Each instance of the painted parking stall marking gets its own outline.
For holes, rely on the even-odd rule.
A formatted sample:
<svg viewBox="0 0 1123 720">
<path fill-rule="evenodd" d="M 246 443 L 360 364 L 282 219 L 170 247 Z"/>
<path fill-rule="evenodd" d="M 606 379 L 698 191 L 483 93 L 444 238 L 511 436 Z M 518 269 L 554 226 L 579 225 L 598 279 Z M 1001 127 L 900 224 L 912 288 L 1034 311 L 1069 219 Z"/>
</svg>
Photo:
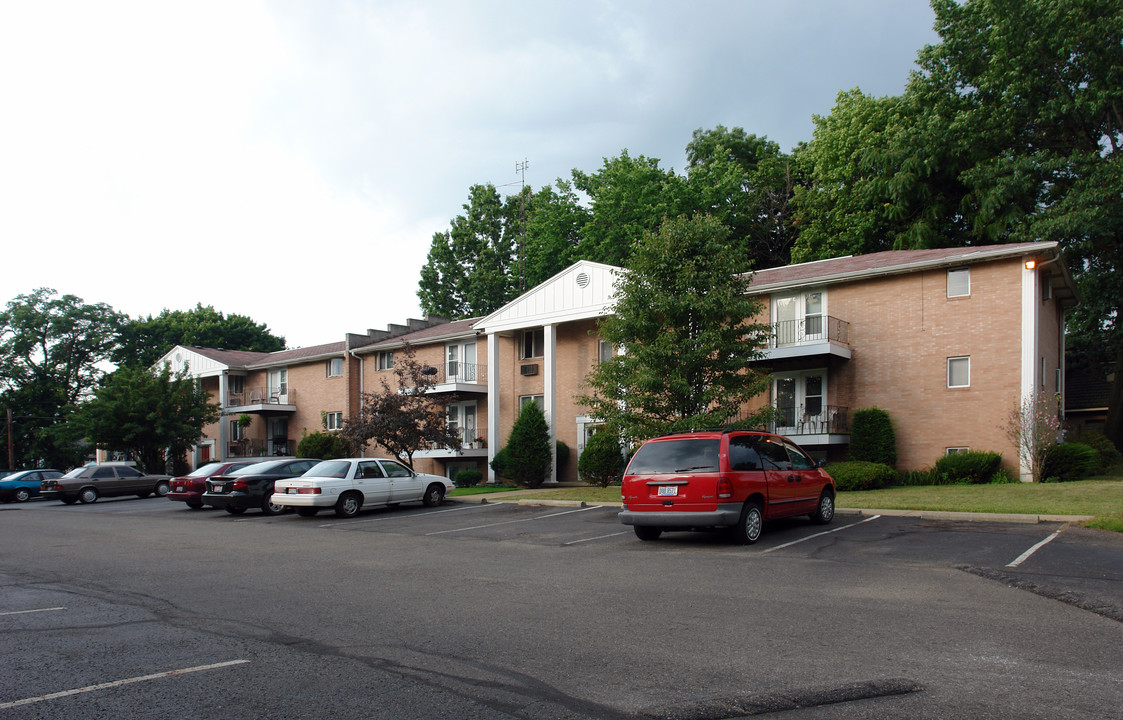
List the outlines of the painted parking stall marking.
<svg viewBox="0 0 1123 720">
<path fill-rule="evenodd" d="M 1061 530 L 1057 530 L 1046 538 L 1035 544 L 1028 549 L 1013 561 L 1007 564 L 1006 567 L 1015 568 L 1019 566 L 1028 559 L 1041 548 L 1052 541 L 1061 534 Z"/>
<path fill-rule="evenodd" d="M 337 522 L 321 524 L 317 527 L 324 528 L 346 529 L 365 523 L 382 522 L 399 519 L 408 519 L 436 514 L 499 507 L 499 503 L 486 503 L 488 504 L 469 505 L 451 508 L 404 514 L 382 515 L 375 517 L 358 520 L 351 520 L 343 523 Z"/>
<path fill-rule="evenodd" d="M 50 608 L 28 609 L 29 610 L 12 611 L 0 612 L 0 616 L 7 616 L 44 612 L 65 610 L 68 608 L 62 607 L 52 607 Z"/>
<path fill-rule="evenodd" d="M 4 709 L 37 703 L 74 695 L 119 687 L 126 685 L 210 670 L 241 664 L 248 663 L 250 660 L 238 659 L 214 664 L 174 670 L 83 687 L 15 701 L 0 703 L 0 709 Z"/>
<path fill-rule="evenodd" d="M 567 546 L 604 539 L 630 534 L 630 531 L 623 531 L 594 537 L 571 541 L 562 544 L 563 546 Z"/>
<path fill-rule="evenodd" d="M 592 510 L 601 509 L 602 506 L 590 506 L 587 507 L 544 515 L 536 515 L 532 517 L 474 526 L 470 527 L 459 528 L 426 533 L 426 536 L 431 536 L 459 532 L 464 532 L 474 530 L 511 524 L 530 522 L 540 520 Z M 495 503 L 498 505 L 503 503 Z"/>
<path fill-rule="evenodd" d="M 773 547 L 763 551 L 759 554 L 765 554 L 782 549 L 819 537 L 851 528 L 880 518 L 880 515 L 875 515 L 858 522 L 821 532 L 796 540 Z"/>
</svg>

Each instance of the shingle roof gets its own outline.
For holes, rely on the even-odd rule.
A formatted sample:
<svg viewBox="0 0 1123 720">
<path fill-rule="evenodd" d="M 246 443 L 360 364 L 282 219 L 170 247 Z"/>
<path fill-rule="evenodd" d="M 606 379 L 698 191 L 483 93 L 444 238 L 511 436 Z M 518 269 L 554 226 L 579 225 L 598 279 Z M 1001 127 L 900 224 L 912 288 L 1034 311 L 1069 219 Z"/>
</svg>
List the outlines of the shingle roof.
<svg viewBox="0 0 1123 720">
<path fill-rule="evenodd" d="M 262 352 L 225 350 L 190 346 L 187 349 L 220 363 L 233 367 L 246 367 L 289 363 L 326 356 L 343 354 L 345 347 L 345 342 L 330 343 L 289 350 L 284 350 L 270 353 Z"/>
<path fill-rule="evenodd" d="M 439 338 L 473 334 L 472 325 L 480 319 L 479 317 L 443 323 L 370 344 L 354 351 L 356 355 L 385 348 L 397 348 L 408 342 L 414 344 Z"/>
<path fill-rule="evenodd" d="M 849 256 L 761 270 L 754 273 L 751 286 L 754 290 L 768 286 L 827 281 L 841 281 L 859 278 L 866 275 L 897 271 L 904 272 L 929 266 L 936 266 L 961 262 L 965 263 L 1000 257 L 1050 250 L 1056 247 L 1056 243 L 1046 242 L 966 247 L 889 251 L 854 256 Z"/>
</svg>

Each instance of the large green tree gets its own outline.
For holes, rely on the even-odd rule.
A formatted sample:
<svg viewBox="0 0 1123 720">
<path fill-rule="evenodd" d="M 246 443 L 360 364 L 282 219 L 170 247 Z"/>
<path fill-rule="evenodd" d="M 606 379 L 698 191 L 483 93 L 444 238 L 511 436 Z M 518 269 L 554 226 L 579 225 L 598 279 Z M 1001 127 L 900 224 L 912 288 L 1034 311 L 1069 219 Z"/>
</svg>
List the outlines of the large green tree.
<svg viewBox="0 0 1123 720">
<path fill-rule="evenodd" d="M 655 232 L 646 232 L 616 285 L 617 299 L 614 311 L 600 322 L 600 336 L 623 350 L 616 356 L 595 366 L 586 377 L 586 393 L 579 399 L 592 415 L 604 420 L 609 431 L 635 441 L 669 431 L 734 423 L 759 424 L 760 418 L 744 416 L 745 405 L 768 389 L 769 378 L 755 366 L 771 328 L 750 322 L 760 309 L 760 302 L 746 295 L 750 269 L 744 257 L 728 251 L 728 229 L 707 215 L 670 219 Z"/>
<path fill-rule="evenodd" d="M 54 289 L 42 288 L 12 299 L 0 314 L 0 403 L 13 414 L 13 447 L 9 448 L 7 433 L 0 434 L 5 465 L 10 454 L 16 466 L 37 465 L 68 467 L 81 458 L 82 449 L 66 441 L 60 429 L 66 418 L 68 407 L 75 405 L 89 394 L 104 374 L 103 367 L 117 345 L 117 330 L 126 317 L 104 303 L 90 304 L 73 295 L 58 295 Z"/>
<path fill-rule="evenodd" d="M 169 460 L 179 460 L 193 444 L 203 437 L 203 427 L 219 419 L 220 407 L 209 400 L 209 394 L 183 372 L 173 375 L 167 366 L 158 370 L 135 365 L 121 367 L 105 378 L 93 398 L 82 404 L 71 418 L 71 432 L 105 449 L 126 451 L 149 473 L 164 473 Z"/>
<path fill-rule="evenodd" d="M 159 315 L 132 319 L 122 325 L 119 334 L 119 345 L 113 353 L 113 361 L 118 364 L 135 364 L 149 368 L 176 345 L 182 345 L 259 352 L 273 352 L 285 349 L 285 339 L 272 334 L 266 325 L 257 323 L 247 316 L 235 314 L 226 315 L 212 307 L 198 303 L 194 309 L 186 311 L 164 309 Z"/>
</svg>

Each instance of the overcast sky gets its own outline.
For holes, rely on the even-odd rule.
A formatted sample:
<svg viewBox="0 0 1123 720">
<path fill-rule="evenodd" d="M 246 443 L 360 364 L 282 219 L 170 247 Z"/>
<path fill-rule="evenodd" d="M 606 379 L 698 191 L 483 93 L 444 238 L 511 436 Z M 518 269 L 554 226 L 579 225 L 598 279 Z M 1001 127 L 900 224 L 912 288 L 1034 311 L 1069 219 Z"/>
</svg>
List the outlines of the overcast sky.
<svg viewBox="0 0 1123 720">
<path fill-rule="evenodd" d="M 0 304 L 41 286 L 109 305 L 134 317 L 204 305 L 254 318 L 295 347 L 327 343 L 421 315 L 415 290 L 432 236 L 461 211 L 471 184 L 489 182 L 517 191 L 516 163 L 527 160 L 526 182 L 536 190 L 577 168 L 592 173 L 624 149 L 681 172 L 691 131 L 720 124 L 775 139 L 786 152 L 812 136 L 812 114 L 828 114 L 839 91 L 858 87 L 872 95 L 900 94 L 921 46 L 936 41 L 931 8 L 921 0 L 761 0 L 502 2 L 487 0 L 221 2 L 33 2 L 0 5 Z"/>
</svg>

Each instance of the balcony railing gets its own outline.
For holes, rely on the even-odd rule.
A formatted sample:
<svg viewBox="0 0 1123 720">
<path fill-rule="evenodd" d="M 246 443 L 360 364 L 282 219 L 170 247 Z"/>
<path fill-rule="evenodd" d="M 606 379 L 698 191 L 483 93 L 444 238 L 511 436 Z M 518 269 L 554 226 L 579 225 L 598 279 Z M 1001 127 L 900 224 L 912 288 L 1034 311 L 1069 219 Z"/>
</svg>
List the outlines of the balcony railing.
<svg viewBox="0 0 1123 720">
<path fill-rule="evenodd" d="M 773 431 L 779 434 L 792 436 L 834 434 L 849 434 L 849 407 L 814 405 L 808 406 L 786 405 L 775 405 L 775 414 L 772 426 Z"/>
<path fill-rule="evenodd" d="M 244 439 L 228 443 L 227 457 L 262 457 L 285 456 L 290 455 L 288 438 L 277 438 L 272 440 L 252 439 Z"/>
<path fill-rule="evenodd" d="M 787 347 L 826 342 L 835 342 L 848 345 L 848 335 L 849 323 L 830 316 L 812 316 L 802 319 L 776 322 L 772 325 L 773 333 L 769 343 L 769 348 Z"/>
<path fill-rule="evenodd" d="M 295 398 L 296 392 L 294 388 L 287 386 L 277 388 L 263 387 L 254 388 L 240 392 L 231 392 L 228 396 L 228 407 L 236 407 L 250 405 L 266 404 L 295 405 Z"/>
<path fill-rule="evenodd" d="M 482 429 L 462 428 L 454 428 L 451 432 L 461 440 L 462 447 L 461 452 L 471 450 L 482 450 L 488 448 L 486 434 Z M 441 457 L 455 455 L 456 452 L 447 446 L 431 445 L 421 450 L 416 456 L 423 457 Z"/>
<path fill-rule="evenodd" d="M 450 361 L 436 366 L 428 365 L 429 374 L 438 385 L 452 383 L 487 384 L 487 365 L 472 362 L 456 361 Z"/>
</svg>

